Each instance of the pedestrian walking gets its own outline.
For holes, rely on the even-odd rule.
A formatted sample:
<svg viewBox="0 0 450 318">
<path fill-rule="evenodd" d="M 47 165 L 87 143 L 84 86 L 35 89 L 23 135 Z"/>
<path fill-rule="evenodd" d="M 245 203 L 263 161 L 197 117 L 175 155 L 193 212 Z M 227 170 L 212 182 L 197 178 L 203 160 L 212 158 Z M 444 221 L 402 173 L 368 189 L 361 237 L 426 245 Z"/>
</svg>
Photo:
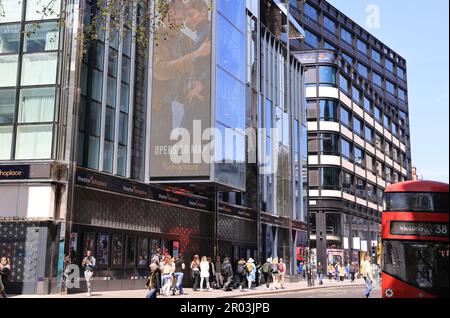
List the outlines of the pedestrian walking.
<svg viewBox="0 0 450 318">
<path fill-rule="evenodd" d="M 370 256 L 366 256 L 365 260 L 362 265 L 362 271 L 363 277 L 365 281 L 365 297 L 368 299 L 373 288 L 373 278 L 372 269 L 370 261 Z"/>
<path fill-rule="evenodd" d="M 93 275 L 94 277 L 94 273 L 96 266 L 96 260 L 90 250 L 89 249 L 86 253 L 86 257 L 84 258 L 82 262 L 82 266 L 84 269 L 84 274 L 87 286 L 87 290 L 88 290 L 87 296 L 90 297 L 92 296 L 92 286 L 91 282 Z"/>
<path fill-rule="evenodd" d="M 334 274 L 334 264 L 329 264 L 328 267 L 327 272 L 328 270 L 328 277 L 330 281 L 331 281 Z"/>
<path fill-rule="evenodd" d="M 209 281 L 211 289 L 216 288 L 217 285 L 216 280 L 216 276 L 215 267 L 211 257 L 207 257 L 207 259 L 209 266 Z"/>
<path fill-rule="evenodd" d="M 302 276 L 303 276 L 303 263 L 301 262 L 299 262 L 298 269 L 298 274 Z"/>
<path fill-rule="evenodd" d="M 272 265 L 272 260 L 271 258 L 267 258 L 266 262 L 263 264 L 262 268 L 262 272 L 267 291 L 268 290 L 270 289 L 270 280 L 272 279 L 271 275 Z"/>
<path fill-rule="evenodd" d="M 278 266 L 279 270 L 279 281 L 281 289 L 285 289 L 284 284 L 285 280 L 286 266 L 282 258 L 281 259 L 280 257 Z"/>
<path fill-rule="evenodd" d="M 313 282 L 313 273 L 312 264 L 309 260 L 306 264 L 306 272 L 308 284 L 308 287 L 310 287 L 314 285 Z"/>
<path fill-rule="evenodd" d="M 345 274 L 345 268 L 341 262 L 338 267 L 339 276 L 339 280 L 342 282 L 344 282 Z"/>
<path fill-rule="evenodd" d="M 223 288 L 223 282 L 224 284 L 222 273 L 221 274 L 222 268 L 221 258 L 218 254 L 216 257 L 215 265 L 214 263 L 215 269 L 215 273 L 217 288 L 219 289 Z"/>
<path fill-rule="evenodd" d="M 345 279 L 350 279 L 350 267 L 351 267 L 350 263 L 347 263 L 346 267 L 345 268 Z"/>
<path fill-rule="evenodd" d="M 355 263 L 356 262 L 352 262 L 350 268 L 350 276 L 351 282 L 354 282 L 355 278 L 355 274 L 357 271 L 357 267 Z"/>
<path fill-rule="evenodd" d="M 149 290 L 149 292 L 146 297 L 147 298 L 152 299 L 156 299 L 160 289 L 161 289 L 161 272 L 159 267 L 156 263 L 152 263 L 150 266 L 150 272 L 148 280 L 146 286 Z"/>
<path fill-rule="evenodd" d="M 248 287 L 249 290 L 252 289 L 252 283 L 256 281 L 256 269 L 255 260 L 254 262 L 253 258 L 249 258 L 246 264 L 247 275 Z"/>
<path fill-rule="evenodd" d="M 190 267 L 191 269 L 191 273 L 193 281 L 193 291 L 197 291 L 199 287 L 200 279 L 200 263 L 199 256 L 197 255 L 195 255 Z"/>
<path fill-rule="evenodd" d="M 261 285 L 261 281 L 262 273 L 261 275 L 262 265 L 258 262 L 260 261 L 255 261 L 255 266 L 256 270 L 255 277 L 255 281 L 256 287 L 259 287 L 260 283 Z"/>
<path fill-rule="evenodd" d="M 162 265 L 162 294 L 166 296 L 169 296 L 173 280 L 174 266 L 172 259 L 170 255 L 165 255 L 163 264 Z"/>
<path fill-rule="evenodd" d="M 238 262 L 236 271 L 239 277 L 239 288 L 241 291 L 245 291 L 245 286 L 247 281 L 247 277 L 246 262 L 243 257 Z"/>
<path fill-rule="evenodd" d="M 278 289 L 279 283 L 279 265 L 278 258 L 275 257 L 272 262 L 272 276 L 275 290 L 276 289 Z"/>
<path fill-rule="evenodd" d="M 3 298 L 7 298 L 4 282 L 8 281 L 11 270 L 10 261 L 9 257 L 5 256 L 2 256 L 0 260 L 0 294 Z"/>
<path fill-rule="evenodd" d="M 206 291 L 211 291 L 209 280 L 210 275 L 209 272 L 209 263 L 206 256 L 203 256 L 201 261 L 200 264 L 200 291 L 203 292 L 203 283 L 205 280 L 206 284 Z"/>
<path fill-rule="evenodd" d="M 233 282 L 233 279 L 234 275 L 232 266 L 228 257 L 225 257 L 223 263 L 221 267 L 221 272 L 224 282 L 223 290 L 226 291 L 232 291 L 231 287 Z"/>
<path fill-rule="evenodd" d="M 175 296 L 177 289 L 180 295 L 184 294 L 183 285 L 182 283 L 183 281 L 185 266 L 185 265 L 182 253 L 181 255 L 180 253 L 178 257 L 174 257 L 174 277 L 176 284 L 173 286 L 172 291 L 172 295 Z"/>
<path fill-rule="evenodd" d="M 324 268 L 323 267 L 321 263 L 319 261 L 317 268 L 317 272 L 319 281 L 319 285 L 323 285 Z"/>
</svg>

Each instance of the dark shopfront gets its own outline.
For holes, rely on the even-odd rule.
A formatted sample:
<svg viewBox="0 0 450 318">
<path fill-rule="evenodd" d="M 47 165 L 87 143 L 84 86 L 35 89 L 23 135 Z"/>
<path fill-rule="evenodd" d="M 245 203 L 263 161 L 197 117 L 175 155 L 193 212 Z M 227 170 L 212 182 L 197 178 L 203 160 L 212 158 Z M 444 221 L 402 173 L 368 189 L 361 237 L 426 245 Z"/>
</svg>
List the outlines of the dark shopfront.
<svg viewBox="0 0 450 318">
<path fill-rule="evenodd" d="M 172 255 L 183 254 L 187 269 L 184 278 L 185 287 L 191 285 L 189 265 L 195 254 L 214 257 L 214 234 L 215 216 L 213 202 L 204 197 L 190 196 L 151 186 L 82 170 L 77 175 L 77 183 L 74 202 L 75 206 L 70 246 L 72 262 L 80 265 L 84 254 L 90 248 L 94 253 L 98 267 L 95 275 L 94 290 L 116 290 L 143 289 L 148 270 L 149 261 L 158 248 Z M 217 237 L 218 254 L 222 256 L 239 257 L 256 257 L 256 227 L 255 212 L 241 207 L 218 203 Z M 82 292 L 86 288 L 82 278 L 81 288 L 73 292 Z M 192 208 L 196 206 L 204 209 Z"/>
</svg>

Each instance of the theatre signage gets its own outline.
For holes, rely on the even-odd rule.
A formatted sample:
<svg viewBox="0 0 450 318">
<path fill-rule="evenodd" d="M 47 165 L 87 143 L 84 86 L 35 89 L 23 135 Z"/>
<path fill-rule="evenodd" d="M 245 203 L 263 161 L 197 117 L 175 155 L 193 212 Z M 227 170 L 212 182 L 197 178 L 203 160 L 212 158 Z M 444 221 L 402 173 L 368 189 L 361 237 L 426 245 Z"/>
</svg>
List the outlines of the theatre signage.
<svg viewBox="0 0 450 318">
<path fill-rule="evenodd" d="M 76 185 L 85 186 L 123 194 L 130 195 L 146 199 L 149 199 L 169 204 L 180 205 L 191 208 L 209 211 L 212 211 L 212 206 L 211 201 L 206 198 L 180 194 L 158 187 L 139 183 L 110 176 L 103 175 L 95 172 L 82 169 L 78 169 L 76 176 Z"/>
</svg>

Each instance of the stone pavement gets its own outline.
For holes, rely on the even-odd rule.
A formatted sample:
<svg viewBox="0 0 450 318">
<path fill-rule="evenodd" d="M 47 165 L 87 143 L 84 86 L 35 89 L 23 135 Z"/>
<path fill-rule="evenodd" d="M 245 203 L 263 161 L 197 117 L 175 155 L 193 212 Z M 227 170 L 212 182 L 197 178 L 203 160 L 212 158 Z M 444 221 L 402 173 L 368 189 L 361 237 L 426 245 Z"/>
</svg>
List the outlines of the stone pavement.
<svg viewBox="0 0 450 318">
<path fill-rule="evenodd" d="M 221 290 L 215 290 L 208 292 L 194 292 L 192 288 L 185 288 L 185 295 L 167 296 L 157 296 L 166 299 L 175 299 L 216 298 L 236 298 L 244 296 L 246 297 L 251 296 L 256 298 L 260 295 L 276 294 L 290 292 L 296 292 L 304 290 L 311 290 L 325 288 L 330 288 L 340 286 L 350 286 L 359 285 L 363 290 L 364 282 L 361 278 L 352 283 L 348 279 L 343 282 L 331 281 L 326 278 L 323 285 L 319 287 L 317 279 L 315 282 L 315 286 L 308 287 L 306 281 L 291 283 L 285 283 L 285 289 L 271 290 L 266 290 L 265 285 L 261 286 L 249 291 L 244 291 L 236 290 L 229 292 L 225 292 Z M 145 298 L 147 291 L 145 290 L 136 290 L 106 291 L 96 292 L 94 291 L 91 298 L 119 298 L 123 299 L 138 298 Z M 66 299 L 71 298 L 88 298 L 84 292 L 79 294 L 61 295 L 9 295 L 10 298 L 62 298 Z"/>
</svg>

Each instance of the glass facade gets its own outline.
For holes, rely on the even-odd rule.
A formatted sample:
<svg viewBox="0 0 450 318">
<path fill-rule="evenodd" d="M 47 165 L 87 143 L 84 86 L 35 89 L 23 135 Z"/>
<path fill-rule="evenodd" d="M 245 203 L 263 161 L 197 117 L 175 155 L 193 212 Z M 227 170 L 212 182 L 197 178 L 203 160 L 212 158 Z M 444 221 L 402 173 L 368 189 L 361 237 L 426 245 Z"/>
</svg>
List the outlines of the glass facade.
<svg viewBox="0 0 450 318">
<path fill-rule="evenodd" d="M 245 188 L 245 166 L 246 156 L 244 131 L 246 127 L 246 97 L 245 87 L 246 79 L 246 49 L 246 38 L 247 30 L 246 26 L 245 1 L 241 0 L 233 1 L 218 1 L 216 26 L 217 32 L 222 35 L 218 38 L 216 46 L 217 57 L 216 76 L 216 125 L 222 133 L 222 140 L 216 140 L 216 148 L 215 169 L 216 181 L 234 186 L 241 189 Z M 234 135 L 229 141 L 226 137 L 226 130 Z M 233 151 L 227 151 L 229 143 L 233 144 Z M 222 148 L 221 152 L 217 151 Z"/>
<path fill-rule="evenodd" d="M 78 139 L 78 162 L 80 166 L 102 171 L 107 173 L 125 177 L 129 176 L 127 167 L 130 163 L 129 150 L 129 131 L 133 128 L 130 124 L 130 114 L 133 92 L 131 75 L 134 65 L 130 62 L 135 59 L 133 55 L 131 31 L 128 24 L 123 26 L 121 33 L 111 27 L 108 35 L 103 31 L 107 26 L 99 26 L 99 37 L 91 43 L 89 49 L 83 56 L 80 116 Z M 86 23 L 90 17 L 98 15 L 101 9 L 89 3 L 84 18 Z"/>
<path fill-rule="evenodd" d="M 59 79 L 58 74 L 60 49 L 60 27 L 58 20 L 61 5 L 60 1 L 55 1 L 50 4 L 51 14 L 38 13 L 37 4 L 33 1 L 7 1 L 3 3 L 4 15 L 0 17 L 0 73 L 9 75 L 0 78 L 0 128 L 2 141 L 0 145 L 0 160 L 16 160 L 55 159 L 53 145 L 55 136 L 54 131 L 58 122 L 57 113 L 57 108 L 59 92 Z M 27 21 L 40 20 L 39 25 Z"/>
</svg>

